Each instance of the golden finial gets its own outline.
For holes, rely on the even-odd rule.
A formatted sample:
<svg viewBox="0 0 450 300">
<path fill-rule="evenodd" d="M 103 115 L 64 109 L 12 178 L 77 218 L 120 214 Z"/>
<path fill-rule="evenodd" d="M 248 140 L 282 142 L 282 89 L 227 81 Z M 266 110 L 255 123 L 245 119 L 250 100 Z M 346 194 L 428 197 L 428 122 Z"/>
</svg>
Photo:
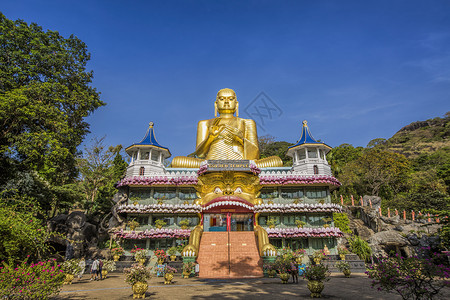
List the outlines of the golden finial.
<svg viewBox="0 0 450 300">
<path fill-rule="evenodd" d="M 303 126 L 303 127 L 307 127 L 307 120 L 305 120 L 302 122 Z"/>
<path fill-rule="evenodd" d="M 150 122 L 149 125 L 150 128 L 153 128 L 154 124 L 154 122 Z"/>
</svg>

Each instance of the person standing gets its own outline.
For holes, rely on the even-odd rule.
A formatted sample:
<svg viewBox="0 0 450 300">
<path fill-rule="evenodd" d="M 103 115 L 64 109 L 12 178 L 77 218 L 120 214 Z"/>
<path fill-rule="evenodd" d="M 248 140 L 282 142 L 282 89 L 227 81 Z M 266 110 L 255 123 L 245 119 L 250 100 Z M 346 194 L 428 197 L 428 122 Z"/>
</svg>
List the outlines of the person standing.
<svg viewBox="0 0 450 300">
<path fill-rule="evenodd" d="M 82 280 L 81 279 L 85 271 L 86 265 L 86 263 L 84 257 L 82 257 L 78 264 L 81 270 L 80 271 L 78 275 L 78 280 Z"/>
<path fill-rule="evenodd" d="M 99 259 L 99 263 L 98 270 L 97 274 L 101 281 L 103 279 L 102 276 L 102 271 L 103 263 L 102 259 Z"/>
<path fill-rule="evenodd" d="M 98 280 L 98 274 L 99 262 L 97 258 L 96 257 L 91 266 L 91 276 L 90 281 L 94 280 L 92 279 Z"/>
</svg>

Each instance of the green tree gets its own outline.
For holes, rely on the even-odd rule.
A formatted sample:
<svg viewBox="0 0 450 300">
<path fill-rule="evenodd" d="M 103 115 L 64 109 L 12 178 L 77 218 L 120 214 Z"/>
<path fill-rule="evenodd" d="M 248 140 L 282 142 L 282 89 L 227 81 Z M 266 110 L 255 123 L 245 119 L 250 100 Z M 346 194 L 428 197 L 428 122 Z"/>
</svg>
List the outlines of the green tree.
<svg viewBox="0 0 450 300">
<path fill-rule="evenodd" d="M 96 109 L 104 104 L 99 98 L 99 94 L 91 85 L 93 73 L 85 68 L 90 56 L 84 43 L 73 35 L 66 39 L 55 31 L 45 31 L 35 23 L 28 24 L 21 20 L 13 21 L 8 19 L 0 12 L 0 165 L 1 169 L 0 186 L 13 179 L 21 172 L 33 174 L 34 181 L 38 178 L 46 187 L 69 185 L 76 176 L 75 159 L 77 149 L 88 132 L 89 125 L 83 120 Z M 52 190 L 49 203 L 59 196 L 58 191 Z"/>
<path fill-rule="evenodd" d="M 0 237 L 0 261 L 9 261 L 18 262 L 27 258 L 27 255 L 32 255 L 32 259 L 40 259 L 46 255 L 50 249 L 46 243 L 50 235 L 47 231 L 44 222 L 38 217 L 41 213 L 38 205 L 33 199 L 27 198 L 4 198 L 1 194 L 0 201 Z"/>
<path fill-rule="evenodd" d="M 260 152 L 260 158 L 264 158 L 272 156 L 276 156 L 280 157 L 283 162 L 284 166 L 292 166 L 292 158 L 286 155 L 288 148 L 294 144 L 288 142 L 282 141 L 275 141 L 275 138 L 269 135 L 267 135 L 259 138 Z"/>
<path fill-rule="evenodd" d="M 112 146 L 106 148 L 103 144 L 104 138 L 99 139 L 94 138 L 91 146 L 85 148 L 83 156 L 78 159 L 78 166 L 81 177 L 81 184 L 84 196 L 82 202 L 77 204 L 85 209 L 87 213 L 95 212 L 99 210 L 104 212 L 109 211 L 111 204 L 111 199 L 115 192 L 114 184 L 123 176 L 126 169 L 127 164 L 123 159 L 120 153 L 122 145 Z"/>
</svg>

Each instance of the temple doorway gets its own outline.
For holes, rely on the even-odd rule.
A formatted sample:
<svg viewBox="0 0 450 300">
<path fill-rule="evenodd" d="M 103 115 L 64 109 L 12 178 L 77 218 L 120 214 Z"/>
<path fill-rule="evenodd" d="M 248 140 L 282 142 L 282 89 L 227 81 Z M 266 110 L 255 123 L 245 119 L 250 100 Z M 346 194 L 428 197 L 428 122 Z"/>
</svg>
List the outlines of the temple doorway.
<svg viewBox="0 0 450 300">
<path fill-rule="evenodd" d="M 209 214 L 204 214 L 203 219 L 203 226 L 204 232 L 209 232 L 244 231 L 253 231 L 253 221 L 254 217 L 253 214 L 239 213 L 234 213 L 216 214 L 213 213 Z"/>
</svg>

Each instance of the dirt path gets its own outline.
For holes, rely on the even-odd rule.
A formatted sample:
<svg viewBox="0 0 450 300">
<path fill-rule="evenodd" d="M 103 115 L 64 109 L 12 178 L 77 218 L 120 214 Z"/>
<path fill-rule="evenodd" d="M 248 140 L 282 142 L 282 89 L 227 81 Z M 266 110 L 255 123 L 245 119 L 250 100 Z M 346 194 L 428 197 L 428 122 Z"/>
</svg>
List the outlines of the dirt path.
<svg viewBox="0 0 450 300">
<path fill-rule="evenodd" d="M 179 276 L 175 276 L 173 285 L 163 285 L 163 278 L 152 278 L 149 282 L 149 289 L 145 298 L 154 299 L 238 299 L 256 299 L 260 300 L 279 299 L 308 299 L 310 295 L 306 285 L 306 281 L 300 279 L 298 284 L 282 284 L 279 278 L 239 279 L 201 279 L 197 278 L 183 279 Z M 100 300 L 132 299 L 132 290 L 124 281 L 122 274 L 116 273 L 101 281 L 89 281 L 87 275 L 80 281 L 75 281 L 72 285 L 64 286 L 60 295 L 54 300 L 102 299 Z M 371 299 L 402 299 L 399 296 L 378 291 L 370 287 L 370 280 L 363 274 L 352 274 L 352 278 L 346 278 L 342 275 L 332 276 L 331 280 L 325 283 L 325 287 L 322 295 L 322 299 L 352 299 L 356 300 Z M 441 299 L 450 299 L 450 288 L 447 288 Z"/>
</svg>

